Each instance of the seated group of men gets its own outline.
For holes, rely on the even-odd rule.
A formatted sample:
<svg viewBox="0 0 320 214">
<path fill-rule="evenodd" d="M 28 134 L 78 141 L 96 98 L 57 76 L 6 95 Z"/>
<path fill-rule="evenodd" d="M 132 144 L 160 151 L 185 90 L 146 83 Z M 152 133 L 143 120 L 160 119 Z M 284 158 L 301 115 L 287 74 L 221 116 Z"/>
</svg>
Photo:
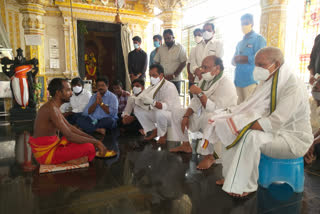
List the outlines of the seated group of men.
<svg viewBox="0 0 320 214">
<path fill-rule="evenodd" d="M 235 85 L 223 74 L 224 67 L 221 58 L 214 56 L 208 56 L 203 60 L 199 77 L 200 81 L 198 85 L 190 86 L 190 92 L 194 95 L 188 108 L 182 109 L 180 103 L 179 96 L 175 85 L 164 78 L 164 71 L 162 66 L 157 64 L 151 65 L 149 71 L 151 86 L 144 90 L 143 80 L 134 80 L 133 85 L 133 91 L 134 95 L 129 98 L 123 114 L 122 124 L 132 123 L 136 117 L 145 133 L 150 133 L 144 140 L 150 140 L 158 136 L 158 143 L 166 143 L 168 128 L 172 129 L 177 141 L 183 142 L 181 146 L 170 150 L 172 152 L 192 152 L 188 133 L 202 132 L 201 140 L 198 145 L 197 152 L 206 156 L 197 167 L 201 169 L 207 169 L 215 162 L 214 147 L 218 142 L 222 147 L 221 155 L 224 179 L 216 181 L 229 195 L 236 197 L 243 197 L 257 190 L 258 168 L 261 152 L 268 156 L 275 158 L 296 158 L 305 155 L 313 141 L 313 137 L 310 122 L 310 112 L 307 89 L 304 85 L 285 64 L 282 52 L 278 48 L 269 47 L 261 49 L 256 55 L 254 77 L 259 83 L 252 95 L 238 106 Z M 95 147 L 105 154 L 106 150 L 102 143 L 76 128 L 68 123 L 59 110 L 62 103 L 70 99 L 72 92 L 67 80 L 55 79 L 49 83 L 49 89 L 52 99 L 40 108 L 35 124 L 34 135 L 30 140 L 33 151 L 38 161 L 45 164 L 70 161 L 84 157 L 90 161 L 95 155 Z M 111 100 L 117 98 L 108 89 L 106 82 L 98 79 L 97 84 L 98 92 L 92 96 L 82 115 L 76 116 L 77 124 L 81 129 L 89 133 L 107 126 L 112 127 L 116 126 L 116 122 L 118 106 L 111 104 Z M 60 140 L 56 135 L 57 130 L 61 131 L 64 137 Z"/>
</svg>

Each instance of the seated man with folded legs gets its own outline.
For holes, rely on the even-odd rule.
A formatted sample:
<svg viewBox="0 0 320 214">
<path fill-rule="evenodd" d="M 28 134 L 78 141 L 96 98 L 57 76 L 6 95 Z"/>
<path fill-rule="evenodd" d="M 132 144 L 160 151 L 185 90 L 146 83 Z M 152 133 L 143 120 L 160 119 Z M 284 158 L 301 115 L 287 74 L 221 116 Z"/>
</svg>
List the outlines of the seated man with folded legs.
<svg viewBox="0 0 320 214">
<path fill-rule="evenodd" d="M 117 127 L 117 122 L 118 102 L 117 97 L 113 93 L 108 90 L 109 81 L 108 81 L 107 77 L 101 77 L 96 80 L 97 93 L 92 96 L 90 100 L 83 113 L 82 117 L 78 118 L 77 125 L 85 132 L 90 134 L 96 131 L 104 135 L 107 129 L 111 130 Z"/>
<path fill-rule="evenodd" d="M 167 131 L 168 127 L 171 126 L 171 122 L 172 112 L 175 108 L 181 108 L 179 97 L 177 90 L 174 84 L 164 79 L 164 71 L 163 67 L 159 64 L 154 64 L 150 66 L 149 73 L 152 85 L 148 88 L 144 90 L 140 96 L 136 100 L 135 104 L 140 106 L 142 108 L 135 108 L 135 114 L 143 128 L 146 134 L 147 132 L 152 131 L 150 135 L 145 138 L 145 140 L 151 140 L 156 137 L 160 136 L 158 143 L 162 144 L 166 143 Z"/>
<path fill-rule="evenodd" d="M 185 111 L 179 111 L 174 114 L 173 124 L 174 130 L 181 137 L 180 140 L 184 142 L 181 146 L 171 149 L 170 152 L 182 152 L 191 153 L 192 149 L 188 137 L 188 129 L 192 132 L 204 131 L 208 125 L 208 119 L 212 116 L 214 111 L 218 109 L 233 106 L 237 104 L 237 95 L 235 87 L 232 81 L 227 78 L 223 73 L 224 68 L 222 60 L 218 57 L 214 56 L 208 56 L 202 61 L 201 72 L 202 78 L 199 84 L 200 87 L 194 85 L 190 87 L 190 92 L 195 95 L 192 99 L 189 108 Z M 201 169 L 207 169 L 215 162 L 213 145 L 211 144 L 206 148 L 202 148 L 198 143 L 198 152 L 206 157 L 199 163 L 198 168 Z"/>
<path fill-rule="evenodd" d="M 100 153 L 105 154 L 106 150 L 105 146 L 99 141 L 69 124 L 62 114 L 59 109 L 64 102 L 68 102 L 72 94 L 70 86 L 66 79 L 56 78 L 49 83 L 48 89 L 52 98 L 39 109 L 34 125 L 34 131 L 33 136 L 28 140 L 35 158 L 41 164 L 58 164 L 65 163 L 80 164 L 92 161 L 96 154 L 95 147 L 99 149 Z M 60 140 L 57 134 L 58 130 L 63 136 Z"/>
<path fill-rule="evenodd" d="M 64 103 L 60 108 L 61 111 L 71 125 L 75 125 L 78 118 L 79 117 L 81 116 L 83 111 L 87 105 L 92 95 L 91 94 L 88 90 L 84 89 L 84 83 L 82 79 L 78 77 L 72 79 L 71 84 L 72 90 L 73 92 L 69 102 L 68 103 Z"/>
<path fill-rule="evenodd" d="M 257 190 L 259 173 L 258 167 L 261 153 L 272 158 L 283 159 L 292 159 L 303 157 L 313 142 L 313 137 L 310 122 L 310 109 L 308 99 L 308 93 L 304 83 L 298 79 L 294 73 L 284 62 L 284 58 L 280 49 L 272 47 L 269 47 L 259 50 L 255 57 L 255 68 L 253 74 L 255 79 L 259 84 L 254 92 L 246 101 L 235 107 L 220 111 L 220 113 L 210 118 L 211 126 L 204 135 L 205 139 L 218 138 L 227 149 L 223 153 L 222 162 L 224 179 L 217 181 L 217 184 L 223 185 L 222 189 L 230 195 L 234 197 L 243 197 Z"/>
</svg>

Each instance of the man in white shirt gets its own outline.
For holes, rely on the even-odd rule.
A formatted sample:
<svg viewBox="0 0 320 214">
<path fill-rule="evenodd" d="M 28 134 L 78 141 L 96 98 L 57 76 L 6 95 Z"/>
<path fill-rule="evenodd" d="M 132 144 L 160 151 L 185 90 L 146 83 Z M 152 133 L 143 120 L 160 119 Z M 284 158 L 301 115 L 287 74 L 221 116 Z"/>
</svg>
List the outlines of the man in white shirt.
<svg viewBox="0 0 320 214">
<path fill-rule="evenodd" d="M 214 55 L 222 59 L 224 52 L 223 48 L 223 44 L 221 41 L 214 39 L 215 27 L 213 23 L 205 23 L 203 27 L 203 33 L 202 31 L 203 40 L 196 45 L 195 49 L 190 57 L 190 71 L 194 76 L 195 74 L 195 82 L 199 82 L 199 76 L 201 73 L 200 69 L 203 59 L 208 56 L 213 55 Z"/>
<path fill-rule="evenodd" d="M 237 104 L 237 95 L 235 87 L 232 81 L 227 76 L 223 75 L 224 66 L 221 59 L 215 56 L 208 56 L 202 61 L 201 71 L 202 78 L 199 84 L 199 87 L 195 85 L 191 86 L 190 91 L 194 96 L 191 101 L 190 105 L 186 111 L 181 111 L 175 112 L 173 119 L 173 126 L 174 130 L 180 138 L 179 140 L 184 142 L 182 145 L 170 150 L 172 152 L 180 152 L 191 153 L 192 149 L 188 137 L 188 130 L 192 132 L 204 132 L 209 125 L 208 120 L 217 109 L 226 108 Z M 215 162 L 215 158 L 213 157 L 214 151 L 213 145 L 209 144 L 207 148 L 202 148 L 199 142 L 197 152 L 205 156 L 203 160 L 199 164 L 197 168 L 200 169 L 208 169 Z"/>
<path fill-rule="evenodd" d="M 309 96 L 304 83 L 296 77 L 294 73 L 284 62 L 284 58 L 280 49 L 272 47 L 267 47 L 258 51 L 255 57 L 255 67 L 253 72 L 254 80 L 260 82 L 253 94 L 245 101 L 237 106 L 220 111 L 210 119 L 211 126 L 204 135 L 205 139 L 211 139 L 213 135 L 215 139 L 219 139 L 226 148 L 222 157 L 222 164 L 223 168 L 222 172 L 224 179 L 216 181 L 217 185 L 223 185 L 222 189 L 233 197 L 244 197 L 257 190 L 259 173 L 258 167 L 261 153 L 272 158 L 283 159 L 293 159 L 304 156 L 310 147 L 313 141 L 313 137 L 310 122 L 310 108 L 308 100 Z"/>
<path fill-rule="evenodd" d="M 146 133 L 153 131 L 149 136 L 145 137 L 145 140 L 151 140 L 158 136 L 160 137 L 158 141 L 159 144 L 163 144 L 166 143 L 167 131 L 169 126 L 171 126 L 172 112 L 177 108 L 181 108 L 181 106 L 178 93 L 174 84 L 168 81 L 164 77 L 164 70 L 162 66 L 158 64 L 154 64 L 150 66 L 149 74 L 152 85 L 148 88 L 144 90 L 135 102 L 135 104 L 140 106 L 142 108 L 135 108 L 135 116 L 137 117 L 145 132 Z"/>
<path fill-rule="evenodd" d="M 184 48 L 181 44 L 175 42 L 175 38 L 171 29 L 166 29 L 168 30 L 164 30 L 163 35 L 165 42 L 165 44 L 159 47 L 158 51 L 155 56 L 154 58 L 154 62 L 161 65 L 164 69 L 164 78 L 169 81 L 173 83 L 176 87 L 178 91 L 179 94 L 180 92 L 180 87 L 181 73 L 183 69 L 186 65 L 187 58 L 185 49 Z"/>
<path fill-rule="evenodd" d="M 78 77 L 77 77 L 73 79 L 72 78 L 71 85 L 73 93 L 69 103 L 67 103 L 63 104 L 60 108 L 61 111 L 68 121 L 72 125 L 76 124 L 76 120 L 80 117 L 84 109 L 88 103 L 92 95 L 91 92 L 87 91 L 84 87 L 84 83 L 82 79 Z"/>
</svg>

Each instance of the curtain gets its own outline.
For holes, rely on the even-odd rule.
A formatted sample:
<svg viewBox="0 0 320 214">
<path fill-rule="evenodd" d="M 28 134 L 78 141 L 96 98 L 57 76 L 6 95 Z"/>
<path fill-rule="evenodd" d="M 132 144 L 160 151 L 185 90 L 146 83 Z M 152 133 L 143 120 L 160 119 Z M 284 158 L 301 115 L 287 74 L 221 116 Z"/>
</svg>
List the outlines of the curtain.
<svg viewBox="0 0 320 214">
<path fill-rule="evenodd" d="M 1 13 L 0 16 L 0 47 L 2 46 L 4 48 L 11 48 L 9 41 L 9 37 L 5 29 L 4 23 L 2 22 Z"/>
<path fill-rule="evenodd" d="M 126 90 L 130 90 L 131 88 L 131 84 L 128 67 L 128 55 L 129 53 L 132 49 L 132 37 L 131 32 L 128 26 L 128 24 L 122 24 L 121 27 L 121 43 L 124 59 L 126 74 Z"/>
</svg>

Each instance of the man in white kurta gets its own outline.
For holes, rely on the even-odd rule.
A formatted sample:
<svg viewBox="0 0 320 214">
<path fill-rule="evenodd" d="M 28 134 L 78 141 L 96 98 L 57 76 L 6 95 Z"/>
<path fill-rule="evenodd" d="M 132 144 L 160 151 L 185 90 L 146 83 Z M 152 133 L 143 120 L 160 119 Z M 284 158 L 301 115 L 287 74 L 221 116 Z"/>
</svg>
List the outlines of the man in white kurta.
<svg viewBox="0 0 320 214">
<path fill-rule="evenodd" d="M 207 56 L 202 63 L 201 70 L 203 79 L 200 82 L 198 87 L 194 85 L 190 88 L 190 92 L 195 95 L 191 101 L 189 108 L 185 111 L 179 111 L 174 114 L 173 121 L 173 126 L 174 130 L 180 137 L 179 141 L 183 141 L 183 145 L 170 150 L 172 152 L 183 152 L 190 153 L 192 150 L 188 138 L 188 132 L 187 128 L 192 132 L 205 131 L 208 126 L 208 120 L 217 109 L 226 108 L 237 104 L 237 95 L 235 87 L 232 81 L 227 77 L 223 75 L 224 66 L 221 59 L 215 56 Z M 199 143 L 197 151 L 199 153 L 206 156 L 197 167 L 203 169 L 208 169 L 214 162 L 214 158 L 213 156 L 214 150 L 212 143 L 206 148 L 202 148 Z"/>
<path fill-rule="evenodd" d="M 164 71 L 163 67 L 159 64 L 154 64 L 150 66 L 149 74 L 151 81 L 152 86 L 144 90 L 140 96 L 140 98 L 136 100 L 135 104 L 140 106 L 142 108 L 135 108 L 135 114 L 143 128 L 146 134 L 151 131 L 153 132 L 144 139 L 146 140 L 151 140 L 159 135 L 158 143 L 162 144 L 166 143 L 167 129 L 171 126 L 171 122 L 172 112 L 176 108 L 181 108 L 181 106 L 178 93 L 174 84 L 164 79 Z"/>
<path fill-rule="evenodd" d="M 291 70 L 284 63 L 283 55 L 280 49 L 271 47 L 260 49 L 255 58 L 255 65 L 254 76 L 255 80 L 260 82 L 256 89 L 250 98 L 238 106 L 222 111 L 210 119 L 211 124 L 211 130 L 204 134 L 206 139 L 217 138 L 226 146 L 226 150 L 223 154 L 222 160 L 224 180 L 218 180 L 217 183 L 223 185 L 222 189 L 234 197 L 243 197 L 257 190 L 258 168 L 261 152 L 264 154 L 273 158 L 282 158 L 286 159 L 302 157 L 307 152 L 313 141 L 313 137 L 310 122 L 310 110 L 308 100 L 308 94 L 303 82 L 299 80 Z"/>
<path fill-rule="evenodd" d="M 224 52 L 223 48 L 223 44 L 220 40 L 214 39 L 215 28 L 214 24 L 210 23 L 206 23 L 203 27 L 203 40 L 196 45 L 192 53 L 189 60 L 190 64 L 190 71 L 194 76 L 195 74 L 195 82 L 199 82 L 199 77 L 200 69 L 203 59 L 208 56 L 213 55 L 214 55 L 222 59 Z"/>
</svg>

